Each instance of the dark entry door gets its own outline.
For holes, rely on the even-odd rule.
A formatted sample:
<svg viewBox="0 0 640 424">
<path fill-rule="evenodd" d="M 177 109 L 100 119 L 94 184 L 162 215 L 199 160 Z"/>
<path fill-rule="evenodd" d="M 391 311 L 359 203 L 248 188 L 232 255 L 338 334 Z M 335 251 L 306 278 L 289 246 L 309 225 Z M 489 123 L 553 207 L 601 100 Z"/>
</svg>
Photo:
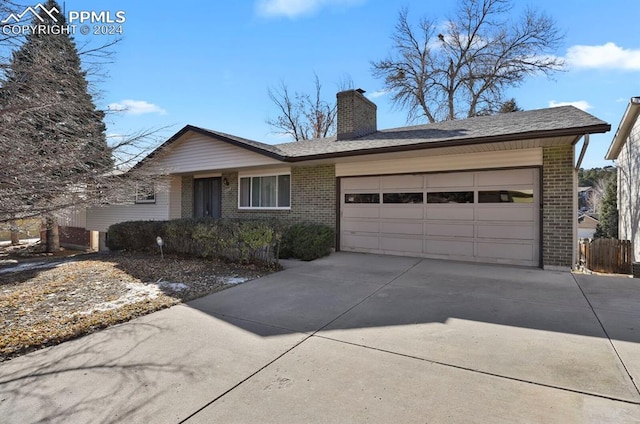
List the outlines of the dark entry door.
<svg viewBox="0 0 640 424">
<path fill-rule="evenodd" d="M 203 217 L 221 218 L 221 180 L 220 176 L 215 178 L 210 178 L 194 179 L 194 217 L 198 218 Z"/>
</svg>

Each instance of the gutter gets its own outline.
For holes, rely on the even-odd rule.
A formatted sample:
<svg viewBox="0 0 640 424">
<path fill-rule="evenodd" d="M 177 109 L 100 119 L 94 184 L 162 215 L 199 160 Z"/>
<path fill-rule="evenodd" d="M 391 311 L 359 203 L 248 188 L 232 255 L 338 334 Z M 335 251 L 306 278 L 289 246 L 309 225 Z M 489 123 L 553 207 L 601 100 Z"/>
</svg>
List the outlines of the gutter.
<svg viewBox="0 0 640 424">
<path fill-rule="evenodd" d="M 589 144 L 589 140 L 590 134 L 589 135 L 588 133 L 584 135 L 584 140 L 583 145 L 577 162 L 574 170 L 578 171 L 582 162 L 587 149 Z"/>
<path fill-rule="evenodd" d="M 640 97 L 632 97 L 627 107 L 627 108 L 605 157 L 608 160 L 613 160 L 617 159 L 635 123 L 640 115 Z"/>
</svg>

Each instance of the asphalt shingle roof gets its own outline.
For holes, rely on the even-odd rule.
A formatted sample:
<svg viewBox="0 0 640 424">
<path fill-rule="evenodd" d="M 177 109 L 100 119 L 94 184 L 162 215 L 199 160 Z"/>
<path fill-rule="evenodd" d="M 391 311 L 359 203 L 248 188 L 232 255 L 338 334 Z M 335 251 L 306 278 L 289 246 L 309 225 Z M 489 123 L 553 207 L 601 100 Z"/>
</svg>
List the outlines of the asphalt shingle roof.
<svg viewBox="0 0 640 424">
<path fill-rule="evenodd" d="M 462 145 L 564 136 L 578 136 L 588 133 L 603 133 L 610 130 L 610 125 L 592 115 L 572 106 L 559 107 L 510 113 L 441 122 L 437 123 L 380 130 L 374 133 L 348 140 L 337 140 L 335 136 L 326 138 L 278 144 L 272 145 L 204 128 L 187 125 L 152 153 L 149 157 L 174 142 L 188 131 L 192 131 L 210 136 L 247 149 L 287 162 L 306 160 L 316 158 L 344 156 L 402 150 L 409 150 L 456 145 Z"/>
<path fill-rule="evenodd" d="M 559 107 L 478 117 L 421 125 L 382 130 L 353 140 L 343 140 L 337 141 L 335 137 L 286 143 L 275 146 L 287 156 L 295 157 L 352 152 L 360 150 L 381 149 L 392 147 L 423 145 L 420 147 L 435 147 L 445 144 L 470 144 L 495 141 L 564 135 L 580 135 L 590 132 L 606 132 L 611 127 L 607 123 L 573 106 Z"/>
</svg>

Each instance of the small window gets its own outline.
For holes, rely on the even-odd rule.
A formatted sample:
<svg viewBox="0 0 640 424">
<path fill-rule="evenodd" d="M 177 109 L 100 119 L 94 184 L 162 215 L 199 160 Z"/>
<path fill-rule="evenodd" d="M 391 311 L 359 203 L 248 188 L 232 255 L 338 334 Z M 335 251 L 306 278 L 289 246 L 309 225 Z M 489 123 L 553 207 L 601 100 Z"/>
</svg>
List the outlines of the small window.
<svg viewBox="0 0 640 424">
<path fill-rule="evenodd" d="M 427 203 L 474 203 L 474 195 L 473 191 L 465 191 L 463 192 L 435 192 L 427 193 Z"/>
<path fill-rule="evenodd" d="M 423 193 L 383 193 L 383 203 L 388 204 L 423 204 Z"/>
<path fill-rule="evenodd" d="M 533 190 L 496 190 L 494 191 L 479 191 L 478 196 L 478 203 L 533 203 Z"/>
<path fill-rule="evenodd" d="M 345 203 L 350 204 L 363 204 L 380 203 L 380 193 L 358 193 L 356 194 L 345 194 Z"/>
<path fill-rule="evenodd" d="M 239 208 L 290 208 L 290 175 L 286 175 L 259 176 L 253 177 L 241 177 L 239 180 Z"/>
<path fill-rule="evenodd" d="M 145 184 L 140 184 L 136 187 L 135 204 L 141 204 L 156 203 L 156 198 L 155 188 L 153 183 L 149 183 Z"/>
</svg>

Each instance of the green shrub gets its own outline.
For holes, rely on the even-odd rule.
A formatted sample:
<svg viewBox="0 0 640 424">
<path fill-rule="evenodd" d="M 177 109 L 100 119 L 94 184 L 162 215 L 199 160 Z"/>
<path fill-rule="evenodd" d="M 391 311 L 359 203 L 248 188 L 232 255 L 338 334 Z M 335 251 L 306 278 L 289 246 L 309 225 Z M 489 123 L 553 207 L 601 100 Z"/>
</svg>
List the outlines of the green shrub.
<svg viewBox="0 0 640 424">
<path fill-rule="evenodd" d="M 232 220 L 201 218 L 199 219 L 179 219 L 168 221 L 143 221 L 127 222 L 113 225 L 109 228 L 108 247 L 113 250 L 129 250 L 146 251 L 157 250 L 156 237 L 161 236 L 164 242 L 164 251 L 168 253 L 186 254 L 192 256 L 221 258 L 235 262 L 273 264 L 278 260 L 278 247 L 282 232 L 282 225 L 272 221 L 256 220 Z"/>
<path fill-rule="evenodd" d="M 130 221 L 111 225 L 108 230 L 107 247 L 111 250 L 122 250 L 149 251 L 157 249 L 156 237 L 160 236 L 164 238 L 164 222 L 160 221 Z"/>
<path fill-rule="evenodd" d="M 282 237 L 282 242 L 280 248 L 280 258 L 295 258 L 307 261 L 313 260 L 328 255 L 334 245 L 335 237 L 333 229 L 327 226 L 313 223 L 302 223 L 292 225 L 286 229 Z"/>
</svg>

